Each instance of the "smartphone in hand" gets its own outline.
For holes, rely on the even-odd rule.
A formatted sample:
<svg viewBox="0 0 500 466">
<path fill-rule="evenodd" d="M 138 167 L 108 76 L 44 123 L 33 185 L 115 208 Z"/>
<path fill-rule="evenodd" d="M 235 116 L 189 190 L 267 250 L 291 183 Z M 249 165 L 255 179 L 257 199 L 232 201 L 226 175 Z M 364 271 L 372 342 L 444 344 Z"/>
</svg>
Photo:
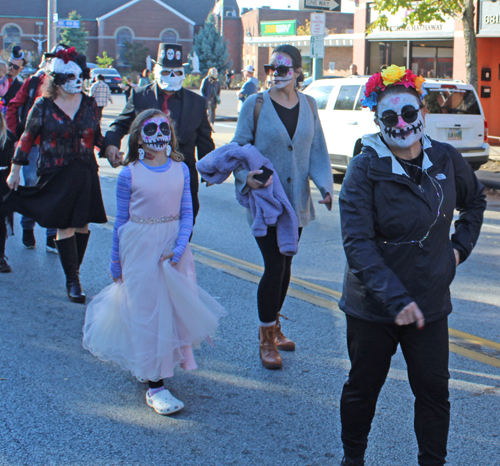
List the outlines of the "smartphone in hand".
<svg viewBox="0 0 500 466">
<path fill-rule="evenodd" d="M 273 170 L 270 169 L 264 166 L 260 167 L 260 169 L 264 172 L 260 174 L 253 175 L 253 179 L 263 184 L 265 184 L 271 176 L 273 174 Z"/>
</svg>

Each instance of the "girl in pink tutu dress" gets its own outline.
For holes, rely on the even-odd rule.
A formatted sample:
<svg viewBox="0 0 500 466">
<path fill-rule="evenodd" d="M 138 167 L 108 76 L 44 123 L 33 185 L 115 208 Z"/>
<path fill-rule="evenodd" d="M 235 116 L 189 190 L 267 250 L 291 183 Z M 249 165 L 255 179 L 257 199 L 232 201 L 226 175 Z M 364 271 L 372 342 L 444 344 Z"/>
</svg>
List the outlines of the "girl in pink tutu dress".
<svg viewBox="0 0 500 466">
<path fill-rule="evenodd" d="M 163 379 L 172 377 L 176 364 L 187 370 L 197 368 L 192 350 L 216 330 L 219 318 L 224 314 L 223 308 L 203 290 L 197 286 L 193 259 L 189 244 L 193 223 L 189 168 L 182 162 L 183 156 L 176 152 L 176 140 L 167 115 L 154 109 L 142 112 L 135 120 L 131 128 L 128 154 L 117 182 L 117 215 L 115 223 L 110 271 L 115 283 L 102 290 L 88 306 L 84 328 L 83 346 L 102 360 L 117 362 L 123 369 L 128 370 L 141 381 L 150 383 L 146 398 L 147 404 L 163 416 L 183 409 L 184 404 L 173 396 L 163 385 Z"/>
</svg>

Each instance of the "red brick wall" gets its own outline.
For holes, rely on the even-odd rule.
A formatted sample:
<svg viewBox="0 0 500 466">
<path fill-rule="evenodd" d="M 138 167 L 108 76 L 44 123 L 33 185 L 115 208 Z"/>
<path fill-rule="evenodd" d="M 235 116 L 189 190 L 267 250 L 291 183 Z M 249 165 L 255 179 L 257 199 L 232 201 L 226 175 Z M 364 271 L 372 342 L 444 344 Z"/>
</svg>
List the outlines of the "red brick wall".
<svg viewBox="0 0 500 466">
<path fill-rule="evenodd" d="M 366 61 L 366 51 L 367 43 L 365 39 L 366 23 L 366 16 L 367 12 L 366 7 L 366 0 L 363 0 L 354 13 L 354 31 L 355 37 L 353 40 L 353 51 L 352 62 L 357 65 L 359 74 L 364 74 L 368 65 Z"/>
<path fill-rule="evenodd" d="M 243 32 L 241 17 L 224 17 L 224 27 L 223 29 L 224 37 L 228 42 L 228 46 L 229 58 L 232 62 L 231 68 L 235 70 L 237 73 L 243 68 L 242 63 Z"/>
<path fill-rule="evenodd" d="M 459 21 L 455 21 L 455 35 L 454 39 L 453 62 L 453 79 L 457 79 L 462 80 L 466 83 L 466 71 L 465 48 L 465 40 L 463 36 L 463 24 Z"/>
<path fill-rule="evenodd" d="M 325 56 L 323 62 L 323 75 L 336 75 L 349 76 L 349 67 L 352 62 L 353 48 L 351 47 L 325 47 Z M 335 62 L 335 69 L 333 73 L 329 71 L 329 62 Z"/>
</svg>

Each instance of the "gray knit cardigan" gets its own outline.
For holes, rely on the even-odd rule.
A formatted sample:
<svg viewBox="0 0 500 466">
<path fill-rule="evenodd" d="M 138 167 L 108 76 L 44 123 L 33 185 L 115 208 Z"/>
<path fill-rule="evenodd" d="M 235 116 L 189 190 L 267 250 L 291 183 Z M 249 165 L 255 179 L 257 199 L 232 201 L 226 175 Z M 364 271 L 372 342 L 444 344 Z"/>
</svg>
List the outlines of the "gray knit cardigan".
<svg viewBox="0 0 500 466">
<path fill-rule="evenodd" d="M 310 178 L 320 191 L 323 198 L 329 193 L 333 199 L 333 177 L 328 153 L 321 124 L 318 116 L 316 103 L 314 103 L 314 116 L 306 96 L 298 91 L 300 106 L 297 127 L 292 140 L 277 113 L 269 95 L 269 91 L 265 91 L 263 95 L 264 99 L 259 117 L 254 142 L 254 111 L 256 103 L 257 95 L 251 95 L 244 103 L 239 115 L 236 131 L 232 141 L 242 146 L 249 143 L 253 143 L 260 153 L 270 160 L 279 176 L 286 194 L 296 213 L 298 219 L 299 227 L 307 226 L 315 217 L 309 182 Z M 248 171 L 241 168 L 235 171 L 236 187 L 240 192 L 244 192 Z"/>
</svg>

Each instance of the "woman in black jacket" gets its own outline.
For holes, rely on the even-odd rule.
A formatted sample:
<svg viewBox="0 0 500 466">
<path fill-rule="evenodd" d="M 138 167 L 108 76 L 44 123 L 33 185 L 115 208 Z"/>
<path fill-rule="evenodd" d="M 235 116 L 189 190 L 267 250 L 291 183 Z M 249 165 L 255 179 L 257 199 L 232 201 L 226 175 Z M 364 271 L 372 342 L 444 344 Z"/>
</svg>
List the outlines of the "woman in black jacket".
<svg viewBox="0 0 500 466">
<path fill-rule="evenodd" d="M 423 78 L 416 76 L 408 70 L 393 65 L 380 73 L 373 75 L 367 83 L 363 105 L 373 110 L 380 133 L 363 136 L 363 151 L 349 165 L 340 195 L 340 210 L 344 247 L 348 262 L 340 308 L 346 313 L 348 350 L 352 366 L 341 397 L 342 440 L 345 456 L 342 465 L 364 465 L 364 454 L 378 396 L 389 370 L 391 358 L 400 343 L 407 364 L 409 381 L 415 397 L 415 429 L 419 448 L 418 459 L 420 465 L 444 465 L 445 461 L 450 412 L 448 385 L 448 315 L 452 309 L 449 287 L 455 275 L 456 266 L 467 259 L 477 241 L 486 205 L 483 189 L 471 168 L 456 149 L 449 145 L 432 140 L 424 134 L 425 120 Z M 450 231 L 454 208 L 461 212 L 450 240 Z"/>
</svg>

